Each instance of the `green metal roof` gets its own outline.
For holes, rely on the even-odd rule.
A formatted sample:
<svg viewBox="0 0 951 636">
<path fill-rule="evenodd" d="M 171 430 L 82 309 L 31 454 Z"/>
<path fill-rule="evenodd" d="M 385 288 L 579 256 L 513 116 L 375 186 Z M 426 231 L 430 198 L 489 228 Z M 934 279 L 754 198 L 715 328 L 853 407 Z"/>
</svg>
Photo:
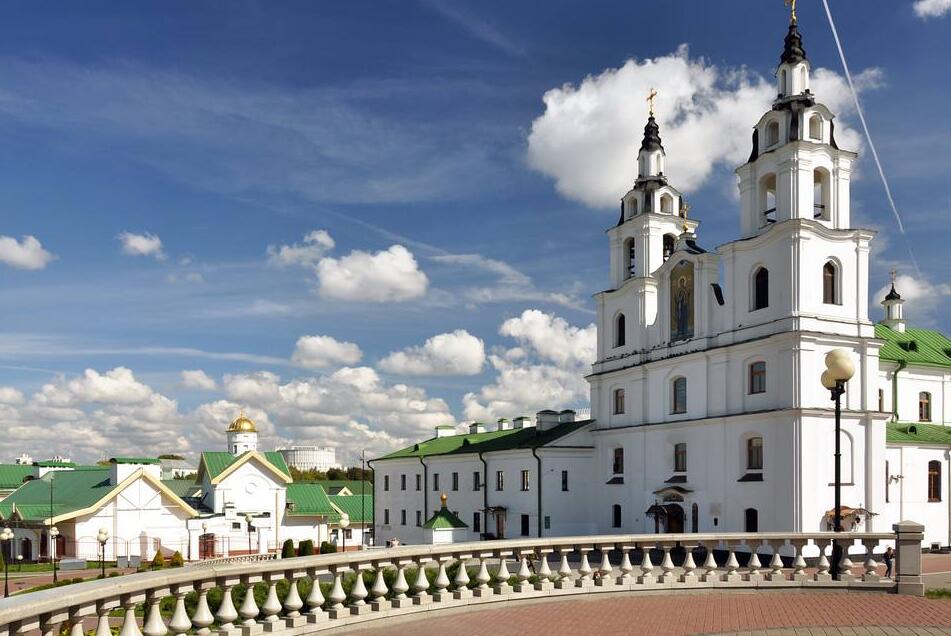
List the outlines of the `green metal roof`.
<svg viewBox="0 0 951 636">
<path fill-rule="evenodd" d="M 324 516 L 333 521 L 339 520 L 340 515 L 332 505 L 330 499 L 321 485 L 314 483 L 289 483 L 286 488 L 286 497 L 289 504 L 288 516 Z"/>
<path fill-rule="evenodd" d="M 443 507 L 425 523 L 423 527 L 429 529 L 449 529 L 468 528 L 468 525 L 464 523 L 461 519 L 445 507 Z"/>
<path fill-rule="evenodd" d="M 201 490 L 201 485 L 187 479 L 169 479 L 167 480 L 162 480 L 162 484 L 179 497 L 183 499 L 196 497 Z"/>
<path fill-rule="evenodd" d="M 52 461 L 37 461 L 32 464 L 38 467 L 65 468 L 73 468 L 77 466 L 74 462 Z"/>
<path fill-rule="evenodd" d="M 114 457 L 109 460 L 111 463 L 122 464 L 151 465 L 160 464 L 160 460 L 156 458 L 140 457 Z"/>
<path fill-rule="evenodd" d="M 898 332 L 883 324 L 875 324 L 875 338 L 886 341 L 879 353 L 880 359 L 896 362 L 903 362 L 907 364 L 951 368 L 951 340 L 943 334 L 935 330 L 915 328 L 907 328 L 904 333 Z"/>
<path fill-rule="evenodd" d="M 241 457 L 244 455 L 236 456 L 228 452 L 212 451 L 206 451 L 201 453 L 201 463 L 203 463 L 211 478 L 214 479 Z M 272 466 L 290 478 L 290 471 L 283 457 L 279 452 L 273 451 L 261 453 Z"/>
<path fill-rule="evenodd" d="M 373 511 L 373 496 L 369 494 L 363 496 L 358 495 L 341 495 L 331 496 L 330 500 L 336 507 L 349 516 L 351 522 L 358 523 L 367 523 L 372 519 Z"/>
<path fill-rule="evenodd" d="M 53 496 L 52 509 L 53 517 L 88 507 L 110 492 L 114 486 L 110 484 L 110 470 L 106 468 L 89 468 L 67 471 L 58 471 L 49 473 L 42 478 L 28 481 L 0 503 L 0 516 L 8 520 L 12 514 L 14 505 L 24 519 L 32 521 L 41 521 L 49 518 L 51 510 L 50 499 L 50 482 L 52 481 Z"/>
<path fill-rule="evenodd" d="M 0 464 L 0 490 L 13 490 L 19 487 L 23 482 L 25 478 L 34 474 L 34 468 L 32 465 L 18 464 Z"/>
<path fill-rule="evenodd" d="M 915 422 L 891 422 L 886 424 L 886 441 L 892 443 L 910 443 L 951 445 L 951 426 L 945 426 L 938 424 Z"/>
<path fill-rule="evenodd" d="M 545 431 L 532 427 L 482 433 L 457 435 L 430 439 L 394 452 L 379 459 L 390 459 L 487 452 L 526 448 L 536 448 L 547 444 L 576 431 L 591 423 L 591 420 L 561 423 Z"/>
<path fill-rule="evenodd" d="M 373 490 L 373 485 L 371 481 L 362 482 L 358 480 L 333 480 L 327 479 L 325 480 L 299 480 L 294 483 L 312 483 L 321 485 L 329 495 L 337 495 L 343 488 L 347 488 L 353 495 L 360 495 L 361 493 L 372 494 Z"/>
</svg>

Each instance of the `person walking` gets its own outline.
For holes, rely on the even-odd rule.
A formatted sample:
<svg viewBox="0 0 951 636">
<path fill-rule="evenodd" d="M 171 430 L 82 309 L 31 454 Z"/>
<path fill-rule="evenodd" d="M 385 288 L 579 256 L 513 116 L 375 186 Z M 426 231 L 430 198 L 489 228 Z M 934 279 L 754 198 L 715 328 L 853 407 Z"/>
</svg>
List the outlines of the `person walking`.
<svg viewBox="0 0 951 636">
<path fill-rule="evenodd" d="M 892 574 L 894 558 L 894 550 L 890 545 L 886 550 L 884 554 L 884 560 L 886 567 L 885 578 L 891 578 Z"/>
</svg>

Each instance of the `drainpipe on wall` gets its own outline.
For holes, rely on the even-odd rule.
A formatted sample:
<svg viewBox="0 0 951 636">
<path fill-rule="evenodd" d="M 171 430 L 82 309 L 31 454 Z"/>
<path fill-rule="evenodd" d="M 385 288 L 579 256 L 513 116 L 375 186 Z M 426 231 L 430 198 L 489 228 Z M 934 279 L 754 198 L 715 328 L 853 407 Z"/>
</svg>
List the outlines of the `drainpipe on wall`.
<svg viewBox="0 0 951 636">
<path fill-rule="evenodd" d="M 907 363 L 904 361 L 899 361 L 897 369 L 893 372 L 892 387 L 892 401 L 893 409 L 892 407 L 893 421 L 899 421 L 898 412 L 898 373 L 906 367 Z"/>
<path fill-rule="evenodd" d="M 424 518 L 423 517 L 424 524 L 428 516 L 428 468 L 423 460 L 424 458 L 421 454 L 418 458 L 424 470 L 423 475 L 422 491 L 423 491 L 423 512 Z"/>
<path fill-rule="evenodd" d="M 488 477 L 488 468 L 487 463 L 483 456 L 483 452 L 478 453 L 479 458 L 483 465 L 483 477 L 481 486 L 483 491 L 483 516 L 482 525 L 483 529 L 480 533 L 480 538 L 484 538 L 487 533 L 488 517 L 488 489 L 487 485 Z"/>
<path fill-rule="evenodd" d="M 538 486 L 537 491 L 537 509 L 538 513 L 537 524 L 537 535 L 540 539 L 542 536 L 543 525 L 542 508 L 542 483 L 543 479 L 542 472 L 542 462 L 541 458 L 537 453 L 537 448 L 532 447 L 532 453 L 535 457 L 537 461 Z"/>
<path fill-rule="evenodd" d="M 378 500 L 376 494 L 376 485 L 375 472 L 372 484 L 373 504 L 371 511 L 371 526 L 373 529 L 373 542 L 374 546 L 378 545 L 378 535 L 375 523 L 375 507 Z M 374 470 L 372 464 L 376 460 L 367 460 L 367 465 L 372 472 Z M 365 484 L 365 475 L 363 475 L 364 482 Z M 363 486 L 364 490 L 365 486 Z"/>
</svg>

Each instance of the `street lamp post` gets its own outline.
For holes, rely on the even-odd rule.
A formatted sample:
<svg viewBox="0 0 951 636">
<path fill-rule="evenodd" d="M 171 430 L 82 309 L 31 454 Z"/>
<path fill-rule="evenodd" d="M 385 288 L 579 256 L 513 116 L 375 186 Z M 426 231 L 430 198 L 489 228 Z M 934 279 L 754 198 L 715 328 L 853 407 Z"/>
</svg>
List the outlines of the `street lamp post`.
<svg viewBox="0 0 951 636">
<path fill-rule="evenodd" d="M 4 527 L 0 533 L 0 543 L 4 543 L 9 546 L 15 535 L 9 527 Z M 9 597 L 8 574 L 8 567 L 7 558 L 4 558 L 4 598 Z M 12 555 L 12 550 L 7 550 L 7 555 Z"/>
<path fill-rule="evenodd" d="M 50 554 L 53 570 L 53 583 L 57 582 L 57 574 L 56 551 L 57 538 L 59 534 L 59 529 L 54 525 L 50 530 L 49 534 L 50 536 Z"/>
<path fill-rule="evenodd" d="M 105 579 L 105 567 L 106 545 L 109 538 L 109 531 L 104 527 L 99 530 L 97 537 L 97 541 L 99 542 L 101 549 L 101 558 L 100 562 L 101 566 L 101 577 Z"/>
<path fill-rule="evenodd" d="M 202 559 L 207 558 L 207 535 L 208 525 L 206 521 L 201 524 L 202 534 L 200 538 L 199 553 L 199 558 Z"/>
<path fill-rule="evenodd" d="M 342 551 L 345 552 L 346 550 L 346 532 L 350 524 L 350 519 L 348 513 L 343 513 L 340 518 L 339 525 L 341 529 L 342 543 Z"/>
<path fill-rule="evenodd" d="M 248 551 L 249 555 L 252 554 L 252 534 L 253 528 L 252 524 L 253 516 L 249 513 L 245 515 L 245 519 L 247 524 L 248 534 L 248 543 L 249 549 Z"/>
<path fill-rule="evenodd" d="M 841 398 L 844 393 L 846 384 L 854 374 L 854 365 L 848 352 L 843 349 L 834 349 L 827 354 L 825 358 L 826 370 L 822 373 L 821 382 L 830 392 L 835 405 L 834 481 L 834 517 L 833 528 L 834 532 L 843 532 L 841 513 L 841 455 L 840 442 L 841 420 Z M 841 560 L 841 547 L 834 541 L 832 552 L 832 574 L 834 580 L 839 580 L 839 564 Z"/>
</svg>

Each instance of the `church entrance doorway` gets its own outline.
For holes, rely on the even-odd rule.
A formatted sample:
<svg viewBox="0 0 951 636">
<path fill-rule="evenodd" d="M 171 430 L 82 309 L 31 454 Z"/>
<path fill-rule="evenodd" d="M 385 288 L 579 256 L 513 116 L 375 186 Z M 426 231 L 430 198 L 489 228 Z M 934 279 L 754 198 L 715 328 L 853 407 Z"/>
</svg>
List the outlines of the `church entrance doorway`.
<svg viewBox="0 0 951 636">
<path fill-rule="evenodd" d="M 665 533 L 685 533 L 685 517 L 683 508 L 677 504 L 670 503 L 663 506 L 666 512 L 666 524 Z"/>
</svg>

